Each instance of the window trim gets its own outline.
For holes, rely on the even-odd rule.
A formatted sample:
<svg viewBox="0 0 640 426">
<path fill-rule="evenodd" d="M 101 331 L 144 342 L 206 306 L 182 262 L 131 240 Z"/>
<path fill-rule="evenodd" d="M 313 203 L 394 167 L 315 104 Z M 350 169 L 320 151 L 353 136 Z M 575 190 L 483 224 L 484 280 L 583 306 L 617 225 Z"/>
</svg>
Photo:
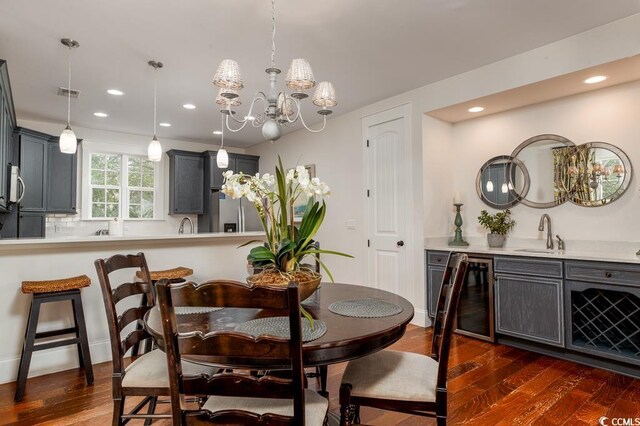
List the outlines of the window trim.
<svg viewBox="0 0 640 426">
<path fill-rule="evenodd" d="M 121 156 L 121 175 L 119 217 L 125 221 L 140 222 L 158 221 L 163 220 L 164 214 L 163 208 L 164 204 L 164 168 L 165 166 L 164 155 L 160 161 L 154 163 L 154 218 L 129 218 L 124 216 L 126 212 L 128 217 L 128 209 L 129 201 L 128 197 L 129 191 L 128 181 L 126 180 L 127 174 L 127 164 L 126 157 L 130 156 L 147 157 L 146 147 L 124 144 L 92 142 L 84 140 L 82 146 L 82 177 L 81 182 L 82 204 L 82 211 L 81 213 L 83 221 L 108 221 L 112 218 L 91 218 L 91 154 L 113 154 Z"/>
</svg>

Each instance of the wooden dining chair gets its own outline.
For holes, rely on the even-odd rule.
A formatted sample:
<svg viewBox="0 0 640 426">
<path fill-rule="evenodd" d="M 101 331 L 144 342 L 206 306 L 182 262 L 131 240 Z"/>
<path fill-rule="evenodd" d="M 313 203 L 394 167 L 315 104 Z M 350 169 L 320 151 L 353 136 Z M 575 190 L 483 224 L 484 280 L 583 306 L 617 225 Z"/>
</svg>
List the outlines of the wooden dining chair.
<svg viewBox="0 0 640 426">
<path fill-rule="evenodd" d="M 153 419 L 169 418 L 172 416 L 154 414 L 158 396 L 169 396 L 169 379 L 167 369 L 166 356 L 159 349 L 153 350 L 138 357 L 125 367 L 125 355 L 132 347 L 153 338 L 144 328 L 144 316 L 154 306 L 155 294 L 144 253 L 133 255 L 116 255 L 109 258 L 96 260 L 95 265 L 103 295 L 111 343 L 113 371 L 112 376 L 113 416 L 112 425 L 122 425 L 133 419 L 145 419 L 145 424 L 150 424 Z M 125 283 L 113 288 L 109 275 L 118 270 L 134 268 L 140 272 L 140 281 Z M 139 297 L 146 294 L 145 304 L 124 302 L 123 305 L 133 306 L 118 314 L 116 305 L 133 296 Z M 128 414 L 124 413 L 125 398 L 130 396 L 144 397 Z M 196 373 L 208 373 L 214 370 L 189 363 L 184 369 Z M 134 323 L 142 325 L 138 328 L 126 327 Z M 122 334 L 129 329 L 133 330 L 123 338 Z M 140 412 L 147 405 L 147 414 Z"/>
<path fill-rule="evenodd" d="M 163 279 L 157 286 L 170 379 L 173 421 L 173 425 L 186 425 L 188 419 L 220 424 L 281 425 L 325 425 L 329 401 L 312 390 L 304 389 L 304 373 L 302 357 L 301 315 L 297 285 L 291 282 L 287 288 L 250 287 L 242 283 L 230 281 L 212 281 L 199 285 L 192 282 L 181 284 L 171 284 Z M 202 307 L 208 306 L 242 308 L 257 308 L 279 311 L 289 318 L 290 339 L 267 336 L 254 337 L 234 331 L 220 330 L 206 333 L 184 330 L 178 331 L 174 308 L 179 306 Z M 207 356 L 207 361 L 220 366 L 254 366 L 267 369 L 271 366 L 279 366 L 289 372 L 286 377 L 256 376 L 236 370 L 228 370 L 209 376 L 191 376 L 181 366 L 182 356 Z M 184 403 L 187 395 L 207 398 L 200 408 L 189 409 Z"/>
<path fill-rule="evenodd" d="M 462 286 L 468 270 L 468 260 L 465 254 L 452 253 L 448 259 L 438 302 L 433 331 L 431 356 L 412 353 L 386 350 L 349 362 L 343 375 L 339 398 L 341 409 L 341 426 L 359 422 L 360 406 L 365 406 L 429 417 L 436 417 L 438 425 L 445 425 L 447 416 L 447 373 L 450 342 Z"/>
</svg>

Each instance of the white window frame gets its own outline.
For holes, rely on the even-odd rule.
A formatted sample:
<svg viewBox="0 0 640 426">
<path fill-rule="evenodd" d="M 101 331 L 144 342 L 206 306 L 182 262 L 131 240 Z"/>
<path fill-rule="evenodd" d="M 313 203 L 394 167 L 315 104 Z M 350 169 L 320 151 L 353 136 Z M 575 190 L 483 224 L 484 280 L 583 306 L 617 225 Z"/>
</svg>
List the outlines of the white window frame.
<svg viewBox="0 0 640 426">
<path fill-rule="evenodd" d="M 164 213 L 163 209 L 164 201 L 164 155 L 161 161 L 154 163 L 154 218 L 129 218 L 129 190 L 134 188 L 128 187 L 128 164 L 127 157 L 133 156 L 147 158 L 146 147 L 131 145 L 92 142 L 85 140 L 82 145 L 82 178 L 81 182 L 82 202 L 82 220 L 91 221 L 108 221 L 112 218 L 94 218 L 90 215 L 92 210 L 91 185 L 91 154 L 111 154 L 121 156 L 119 217 L 126 221 L 143 222 L 163 220 Z"/>
</svg>

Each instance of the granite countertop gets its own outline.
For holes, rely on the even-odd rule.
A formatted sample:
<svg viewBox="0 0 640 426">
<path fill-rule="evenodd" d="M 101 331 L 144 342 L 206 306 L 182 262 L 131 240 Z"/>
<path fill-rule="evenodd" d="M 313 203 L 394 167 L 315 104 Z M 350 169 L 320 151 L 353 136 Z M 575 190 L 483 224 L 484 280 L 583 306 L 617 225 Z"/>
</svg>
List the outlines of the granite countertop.
<svg viewBox="0 0 640 426">
<path fill-rule="evenodd" d="M 424 245 L 425 250 L 450 251 L 495 255 L 533 257 L 555 259 L 569 259 L 608 262 L 633 263 L 640 264 L 640 256 L 636 254 L 640 244 L 628 243 L 593 244 L 585 242 L 574 242 L 575 249 L 571 249 L 571 244 L 568 249 L 563 251 L 553 250 L 545 250 L 545 241 L 533 240 L 522 240 L 508 241 L 505 248 L 489 248 L 485 242 L 471 240 L 469 247 L 459 247 L 449 246 L 446 239 L 440 238 L 426 238 Z M 590 247 L 592 248 L 601 247 L 601 250 L 586 250 Z"/>
</svg>

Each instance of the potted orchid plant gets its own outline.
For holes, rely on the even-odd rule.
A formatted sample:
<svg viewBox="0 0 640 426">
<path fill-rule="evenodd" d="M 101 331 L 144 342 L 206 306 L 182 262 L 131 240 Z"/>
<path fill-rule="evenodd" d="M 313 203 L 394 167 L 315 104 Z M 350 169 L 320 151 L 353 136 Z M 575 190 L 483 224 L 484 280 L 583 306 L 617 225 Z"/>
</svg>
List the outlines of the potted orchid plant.
<svg viewBox="0 0 640 426">
<path fill-rule="evenodd" d="M 274 176 L 267 173 L 253 176 L 227 171 L 223 173 L 224 181 L 221 192 L 233 198 L 244 197 L 255 206 L 266 235 L 266 242 L 259 240 L 250 241 L 242 246 L 257 242 L 262 244 L 252 248 L 247 259 L 258 272 L 247 279 L 250 284 L 270 286 L 286 286 L 291 280 L 298 284 L 301 301 L 310 296 L 320 284 L 321 276 L 311 268 L 303 265 L 302 260 L 308 256 L 318 257 L 319 253 L 353 257 L 347 254 L 334 251 L 321 249 L 315 244 L 314 237 L 323 223 L 326 212 L 325 198 L 331 193 L 327 184 L 316 177 L 311 178 L 304 165 L 285 171 L 279 157 Z M 308 196 L 308 200 L 301 220 L 298 224 L 294 219 L 294 204 L 304 196 Z M 333 281 L 331 273 L 324 263 L 316 259 L 328 277 Z"/>
</svg>

